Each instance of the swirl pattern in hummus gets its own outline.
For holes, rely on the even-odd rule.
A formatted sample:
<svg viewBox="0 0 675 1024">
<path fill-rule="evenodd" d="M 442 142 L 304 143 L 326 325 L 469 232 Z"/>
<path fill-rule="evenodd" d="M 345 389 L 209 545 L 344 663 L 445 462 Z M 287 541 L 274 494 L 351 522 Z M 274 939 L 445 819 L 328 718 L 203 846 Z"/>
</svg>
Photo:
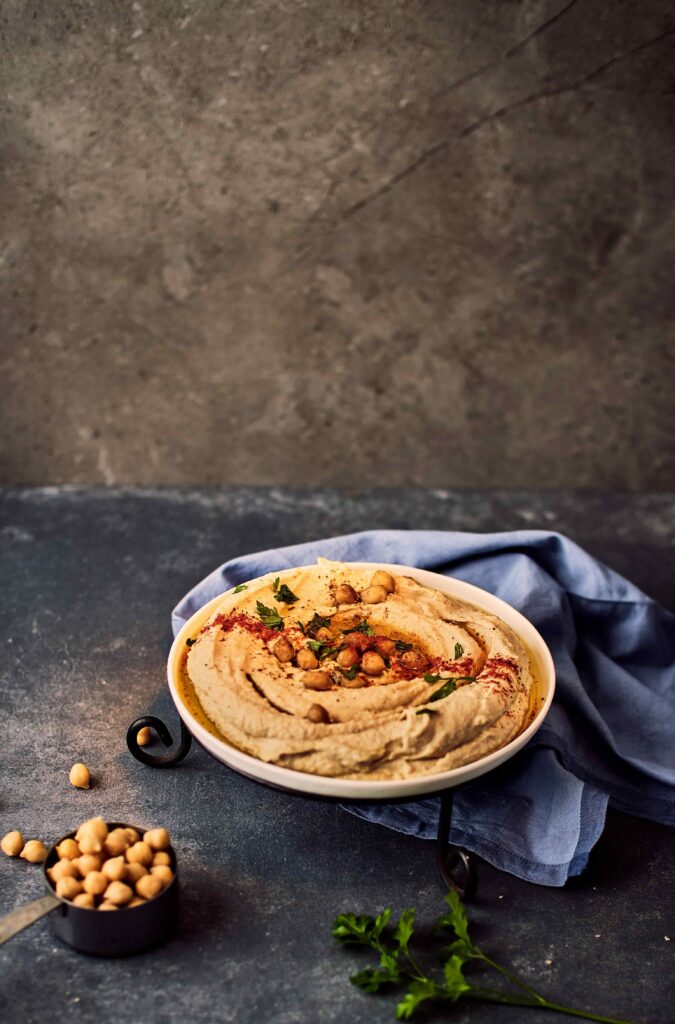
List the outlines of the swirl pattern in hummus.
<svg viewBox="0 0 675 1024">
<path fill-rule="evenodd" d="M 321 559 L 317 565 L 262 577 L 227 595 L 188 649 L 186 672 L 204 712 L 228 742 L 259 759 L 303 772 L 349 779 L 398 779 L 444 771 L 473 761 L 507 744 L 526 725 L 533 682 L 528 656 L 517 634 L 497 616 L 416 582 L 412 578 Z"/>
</svg>

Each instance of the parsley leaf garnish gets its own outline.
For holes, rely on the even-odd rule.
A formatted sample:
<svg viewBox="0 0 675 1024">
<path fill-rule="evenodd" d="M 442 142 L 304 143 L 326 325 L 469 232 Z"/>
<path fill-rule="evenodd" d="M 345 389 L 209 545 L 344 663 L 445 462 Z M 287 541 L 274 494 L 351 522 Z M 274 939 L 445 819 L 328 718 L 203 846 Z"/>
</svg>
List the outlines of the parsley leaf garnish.
<svg viewBox="0 0 675 1024">
<path fill-rule="evenodd" d="M 370 948 L 379 957 L 379 967 L 363 969 L 351 976 L 350 981 L 365 992 L 374 993 L 391 986 L 406 987 L 395 1009 L 398 1020 L 408 1020 L 420 1005 L 428 1000 L 453 1003 L 464 997 L 493 1003 L 550 1010 L 607 1024 L 628 1024 L 628 1022 L 573 1009 L 549 1001 L 509 969 L 493 961 L 470 937 L 467 918 L 458 893 L 452 890 L 444 898 L 449 911 L 438 917 L 435 931 L 449 929 L 454 933 L 455 941 L 441 951 L 442 977 L 427 974 L 414 958 L 410 948 L 416 912 L 411 908 L 404 910 L 398 922 L 391 921 L 391 911 L 388 907 L 375 917 L 367 915 L 340 914 L 333 923 L 332 934 L 339 943 Z M 498 973 L 510 983 L 511 989 L 498 988 L 474 982 L 474 974 L 468 979 L 464 973 L 465 965 L 471 961 Z"/>
<path fill-rule="evenodd" d="M 338 653 L 341 648 L 334 647 L 330 644 L 315 640 L 308 640 L 307 645 L 316 655 L 320 660 L 324 660 L 329 657 L 334 656 Z"/>
<path fill-rule="evenodd" d="M 284 583 L 277 588 L 275 592 L 275 600 L 285 603 L 289 605 L 294 603 L 300 599 L 292 592 L 288 586 Z"/>
<path fill-rule="evenodd" d="M 247 590 L 248 586 L 245 584 L 240 584 L 235 587 L 233 592 L 236 594 Z"/>
<path fill-rule="evenodd" d="M 395 647 L 398 652 L 407 652 L 413 648 L 413 644 L 406 642 L 402 640 L 395 640 Z"/>
<path fill-rule="evenodd" d="M 452 679 L 456 681 L 469 682 L 475 681 L 476 676 L 452 677 L 447 677 L 430 673 L 424 673 L 423 677 L 426 682 L 431 683 L 435 683 L 441 681 L 448 681 Z"/>
<path fill-rule="evenodd" d="M 457 682 L 474 682 L 476 677 L 469 676 L 461 677 L 445 677 L 431 673 L 425 673 L 423 677 L 426 682 L 431 684 L 443 681 L 443 685 L 428 698 L 429 702 L 440 700 L 455 692 Z"/>
<path fill-rule="evenodd" d="M 279 587 L 280 577 L 277 576 L 274 580 L 272 586 L 273 593 L 276 594 L 278 587 Z"/>
<path fill-rule="evenodd" d="M 327 617 L 321 617 L 318 613 L 314 613 L 313 617 L 306 625 L 302 631 L 308 636 L 314 638 L 316 633 L 319 628 L 328 628 L 331 624 L 331 619 Z"/>
<path fill-rule="evenodd" d="M 345 677 L 349 680 L 353 680 L 359 670 L 359 665 L 353 665 L 348 669 L 344 669 L 339 666 L 336 666 L 338 671 Z"/>
<path fill-rule="evenodd" d="M 456 660 L 460 658 L 464 652 L 464 648 L 458 641 L 455 645 L 454 654 L 454 659 Z"/>
<path fill-rule="evenodd" d="M 375 631 L 374 630 L 365 619 L 362 620 L 353 627 L 342 631 L 343 635 L 359 632 L 368 636 L 373 636 Z"/>
<path fill-rule="evenodd" d="M 276 610 L 268 607 L 258 600 L 256 603 L 257 613 L 264 625 L 274 629 L 283 629 L 283 620 Z"/>
<path fill-rule="evenodd" d="M 453 679 L 448 679 L 445 683 L 428 698 L 428 702 L 432 702 L 437 701 L 446 697 L 453 693 L 456 689 L 456 681 Z"/>
</svg>

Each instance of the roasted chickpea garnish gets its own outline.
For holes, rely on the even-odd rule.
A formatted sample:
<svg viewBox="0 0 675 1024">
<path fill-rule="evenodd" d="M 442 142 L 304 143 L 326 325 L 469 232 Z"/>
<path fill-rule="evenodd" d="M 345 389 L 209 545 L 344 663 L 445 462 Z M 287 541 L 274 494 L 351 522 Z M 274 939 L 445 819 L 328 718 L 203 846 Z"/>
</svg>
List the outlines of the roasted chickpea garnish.
<svg viewBox="0 0 675 1024">
<path fill-rule="evenodd" d="M 332 684 L 332 678 L 330 672 L 319 669 L 306 672 L 303 677 L 303 683 L 306 688 L 314 690 L 327 690 L 331 688 Z"/>
<path fill-rule="evenodd" d="M 335 589 L 335 600 L 336 604 L 353 604 L 358 603 L 359 597 L 354 588 L 348 584 L 340 584 Z"/>
<path fill-rule="evenodd" d="M 314 652 L 307 648 L 303 648 L 296 654 L 296 662 L 299 668 L 307 671 L 319 667 L 319 661 Z"/>
<path fill-rule="evenodd" d="M 390 573 L 383 570 L 378 570 L 374 572 L 370 582 L 370 586 L 380 586 L 384 588 L 387 593 L 394 593 L 396 588 L 395 579 Z"/>
<path fill-rule="evenodd" d="M 327 724 L 330 720 L 329 714 L 324 707 L 315 703 L 308 708 L 306 715 L 307 719 L 313 723 L 318 724 L 322 723 Z"/>
<path fill-rule="evenodd" d="M 386 667 L 383 657 L 375 651 L 366 651 L 363 656 L 361 661 L 362 669 L 367 675 L 374 676 L 378 676 L 382 674 Z"/>
<path fill-rule="evenodd" d="M 350 646 L 339 652 L 336 657 L 337 664 L 342 668 L 349 669 L 358 664 L 360 659 L 359 653 L 355 648 Z"/>
<path fill-rule="evenodd" d="M 387 600 L 388 592 L 383 586 L 375 585 L 364 589 L 361 593 L 361 598 L 365 603 L 372 604 L 381 603 Z"/>
<path fill-rule="evenodd" d="M 407 669 L 415 671 L 422 671 L 425 669 L 427 662 L 426 656 L 419 651 L 414 649 L 413 650 L 407 651 L 401 655 L 401 662 Z"/>
<path fill-rule="evenodd" d="M 284 663 L 290 662 L 295 655 L 295 650 L 291 642 L 285 637 L 280 637 L 273 645 L 272 650 L 279 662 Z"/>
</svg>

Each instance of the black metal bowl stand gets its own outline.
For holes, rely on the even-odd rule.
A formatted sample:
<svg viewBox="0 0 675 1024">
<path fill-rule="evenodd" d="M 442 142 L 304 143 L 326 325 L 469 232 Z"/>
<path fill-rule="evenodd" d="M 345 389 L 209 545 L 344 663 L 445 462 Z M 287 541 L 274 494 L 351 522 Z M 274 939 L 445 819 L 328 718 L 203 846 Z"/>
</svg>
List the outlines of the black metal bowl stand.
<svg viewBox="0 0 675 1024">
<path fill-rule="evenodd" d="M 450 844 L 449 837 L 452 817 L 454 793 L 463 787 L 459 786 L 440 792 L 440 807 L 437 830 L 436 847 L 436 859 L 441 878 L 448 889 L 454 889 L 464 898 L 470 898 L 475 894 L 477 886 L 477 875 L 475 859 L 466 849 Z M 160 718 L 148 715 L 136 719 L 127 730 L 127 745 L 134 758 L 148 767 L 157 768 L 170 768 L 181 762 L 191 750 L 192 735 L 180 719 L 180 736 L 176 746 L 161 755 L 148 752 L 138 742 L 138 733 L 143 727 L 148 727 L 155 732 L 164 746 L 170 749 L 175 741 L 166 725 Z M 384 803 L 409 803 L 408 799 L 377 801 Z M 300 794 L 293 791 L 293 795 L 305 795 L 317 799 L 310 794 Z M 329 798 L 343 803 L 348 801 L 338 798 Z"/>
</svg>

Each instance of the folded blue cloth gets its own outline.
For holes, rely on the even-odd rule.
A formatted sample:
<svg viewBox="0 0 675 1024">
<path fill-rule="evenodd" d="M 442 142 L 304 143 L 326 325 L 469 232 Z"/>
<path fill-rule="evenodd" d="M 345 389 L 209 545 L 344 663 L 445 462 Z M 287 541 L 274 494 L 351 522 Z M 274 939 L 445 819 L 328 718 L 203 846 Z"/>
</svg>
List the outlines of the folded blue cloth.
<svg viewBox="0 0 675 1024">
<path fill-rule="evenodd" d="M 478 585 L 515 606 L 540 630 L 553 655 L 557 675 L 556 698 L 544 724 L 527 746 L 495 773 L 478 780 L 456 793 L 450 841 L 470 849 L 497 867 L 534 883 L 559 886 L 585 868 L 590 851 L 602 832 L 608 803 L 625 812 L 675 826 L 675 617 L 560 534 L 535 530 L 488 534 L 429 531 L 372 531 L 266 551 L 230 560 L 197 585 L 176 607 L 171 618 L 174 632 L 208 600 L 235 585 L 269 572 L 314 562 L 318 555 L 338 560 L 391 562 L 426 568 Z M 424 839 L 435 836 L 439 797 L 398 804 L 350 804 L 346 809 L 366 819 Z"/>
</svg>

